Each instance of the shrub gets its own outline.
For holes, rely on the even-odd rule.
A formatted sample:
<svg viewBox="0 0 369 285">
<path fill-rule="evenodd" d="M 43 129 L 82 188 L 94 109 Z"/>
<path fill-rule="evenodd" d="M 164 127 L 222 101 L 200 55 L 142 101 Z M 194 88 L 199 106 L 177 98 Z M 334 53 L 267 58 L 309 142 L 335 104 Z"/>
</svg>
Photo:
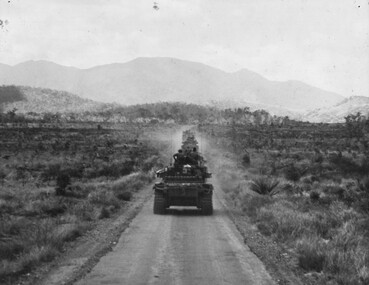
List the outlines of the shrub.
<svg viewBox="0 0 369 285">
<path fill-rule="evenodd" d="M 82 164 L 76 164 L 72 166 L 70 166 L 67 168 L 63 168 L 63 173 L 71 177 L 80 178 L 82 178 L 83 177 L 84 167 Z"/>
<path fill-rule="evenodd" d="M 338 185 L 328 185 L 324 187 L 323 190 L 324 193 L 332 195 L 337 196 L 338 199 L 343 199 L 345 195 L 346 190 L 340 186 Z"/>
<path fill-rule="evenodd" d="M 94 218 L 94 212 L 95 208 L 92 204 L 87 201 L 83 201 L 83 202 L 77 204 L 72 208 L 70 209 L 71 213 L 79 217 L 81 220 L 86 221 L 92 221 Z"/>
<path fill-rule="evenodd" d="M 66 242 L 74 240 L 78 237 L 82 235 L 85 230 L 87 229 L 83 224 L 79 223 L 70 223 L 66 224 L 63 224 L 58 227 L 53 231 L 53 235 L 54 239 L 58 241 L 57 244 L 62 244 L 62 242 Z"/>
<path fill-rule="evenodd" d="M 353 159 L 344 156 L 334 155 L 332 156 L 331 156 L 329 160 L 333 164 L 343 172 L 346 173 L 356 173 L 360 172 L 360 166 L 353 161 Z"/>
<path fill-rule="evenodd" d="M 110 216 L 110 211 L 106 208 L 108 207 L 102 207 L 101 211 L 100 212 L 99 219 L 109 218 Z"/>
<path fill-rule="evenodd" d="M 63 202 L 60 200 L 44 200 L 40 205 L 41 211 L 53 217 L 63 213 L 67 210 L 67 205 Z"/>
<path fill-rule="evenodd" d="M 360 163 L 360 173 L 364 175 L 368 174 L 369 172 L 369 157 L 367 156 L 361 160 Z"/>
<path fill-rule="evenodd" d="M 11 236 L 5 237 L 7 236 L 4 236 L 0 238 L 0 253 L 1 259 L 12 259 L 16 257 L 18 255 L 25 250 L 25 245 L 22 241 L 17 238 Z"/>
<path fill-rule="evenodd" d="M 324 197 L 320 197 L 318 200 L 320 205 L 327 206 L 331 205 L 333 201 L 332 197 L 328 196 L 322 196 Z"/>
<path fill-rule="evenodd" d="M 271 236 L 273 232 L 271 228 L 270 224 L 263 222 L 259 222 L 258 224 L 257 222 L 257 227 L 261 234 L 265 235 L 266 236 Z"/>
<path fill-rule="evenodd" d="M 93 177 L 104 176 L 109 177 L 113 177 L 118 178 L 116 177 L 124 176 L 129 174 L 133 172 L 134 166 L 134 161 L 132 160 L 128 160 L 123 162 L 107 163 L 101 163 L 98 168 L 96 172 L 92 173 Z"/>
<path fill-rule="evenodd" d="M 367 176 L 358 181 L 358 185 L 360 190 L 369 195 L 369 176 Z"/>
<path fill-rule="evenodd" d="M 325 160 L 324 159 L 323 155 L 319 154 L 318 154 L 314 156 L 312 160 L 313 160 L 313 162 L 321 164 L 319 163 L 321 163 Z"/>
<path fill-rule="evenodd" d="M 0 181 L 2 185 L 4 184 L 4 180 L 7 176 L 7 171 L 5 169 L 1 168 L 0 169 Z"/>
<path fill-rule="evenodd" d="M 78 184 L 69 185 L 67 188 L 69 192 L 69 196 L 77 198 L 86 198 L 88 195 L 90 191 L 89 187 L 86 187 L 86 185 L 81 183 L 76 183 Z"/>
<path fill-rule="evenodd" d="M 57 177 L 60 173 L 61 169 L 61 164 L 59 163 L 55 163 L 53 164 L 49 164 L 47 168 L 43 171 L 41 175 L 42 177 L 45 181 L 49 181 L 49 180 L 57 178 Z"/>
<path fill-rule="evenodd" d="M 30 227 L 28 227 L 26 231 L 23 231 L 24 239 L 27 240 L 33 244 L 35 244 L 40 247 L 49 244 L 57 245 L 60 244 L 59 240 L 55 238 L 53 234 L 53 230 L 56 226 L 55 224 L 56 222 L 49 218 L 41 220 L 36 224 L 32 224 Z"/>
<path fill-rule="evenodd" d="M 243 165 L 247 167 L 248 166 L 249 166 L 251 161 L 249 153 L 247 153 L 242 156 L 242 161 Z"/>
<path fill-rule="evenodd" d="M 325 251 L 324 246 L 320 238 L 316 236 L 311 236 L 309 237 L 305 237 L 299 240 L 296 245 L 298 257 L 298 262 L 299 266 L 305 270 L 309 271 L 313 271 L 320 272 L 323 270 L 325 259 Z"/>
<path fill-rule="evenodd" d="M 302 179 L 302 182 L 306 184 L 312 184 L 316 181 L 319 181 L 319 178 L 318 177 L 314 175 L 309 175 L 311 176 L 307 176 Z"/>
<path fill-rule="evenodd" d="M 300 169 L 294 165 L 291 165 L 285 169 L 284 174 L 284 175 L 286 179 L 291 181 L 296 182 L 307 172 L 307 168 L 303 169 Z"/>
<path fill-rule="evenodd" d="M 120 192 L 116 193 L 117 198 L 124 201 L 130 201 L 132 197 L 132 193 L 128 191 L 122 191 L 124 192 Z"/>
<path fill-rule="evenodd" d="M 98 204 L 102 205 L 107 206 L 113 205 L 114 207 L 119 208 L 120 206 L 120 204 L 116 197 L 114 195 L 112 191 L 106 190 L 98 190 L 91 192 L 88 196 L 88 201 L 89 201 L 93 204 Z"/>
<path fill-rule="evenodd" d="M 57 176 L 56 185 L 57 185 L 56 190 L 56 195 L 60 195 L 62 196 L 66 194 L 66 187 L 71 184 L 70 176 L 64 173 L 62 173 Z"/>
<path fill-rule="evenodd" d="M 311 191 L 309 197 L 310 195 L 310 200 L 314 202 L 318 201 L 320 197 L 320 194 L 316 191 Z"/>
<path fill-rule="evenodd" d="M 353 205 L 353 207 L 357 210 L 365 214 L 369 214 L 369 198 L 366 198 L 366 197 L 356 201 Z"/>
<path fill-rule="evenodd" d="M 326 255 L 325 267 L 325 271 L 330 273 L 335 276 L 339 284 L 366 284 L 359 281 L 360 279 L 364 279 L 368 280 L 368 267 L 369 259 L 367 255 L 367 246 L 362 236 L 358 235 L 355 225 L 351 222 L 346 222 L 336 233 L 332 240 L 328 245 L 329 250 Z M 358 276 L 359 271 L 361 276 Z"/>
<path fill-rule="evenodd" d="M 264 176 L 265 177 L 260 177 L 256 179 L 251 181 L 250 188 L 253 191 L 261 195 L 267 195 L 272 196 L 278 194 L 279 192 L 277 188 L 279 181 L 272 179 L 269 178 Z"/>
</svg>

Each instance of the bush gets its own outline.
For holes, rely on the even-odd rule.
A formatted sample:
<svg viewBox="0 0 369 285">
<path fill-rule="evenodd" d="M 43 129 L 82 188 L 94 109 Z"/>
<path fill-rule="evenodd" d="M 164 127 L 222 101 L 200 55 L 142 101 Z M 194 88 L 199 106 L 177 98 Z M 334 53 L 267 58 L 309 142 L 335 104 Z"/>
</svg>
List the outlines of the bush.
<svg viewBox="0 0 369 285">
<path fill-rule="evenodd" d="M 7 171 L 5 169 L 1 168 L 0 169 L 0 181 L 2 185 L 4 183 L 4 179 L 5 179 L 7 175 Z"/>
<path fill-rule="evenodd" d="M 312 160 L 313 160 L 313 162 L 321 164 L 319 163 L 321 163 L 325 160 L 324 159 L 323 155 L 319 154 L 318 154 L 314 156 Z"/>
<path fill-rule="evenodd" d="M 53 231 L 53 235 L 59 242 L 61 245 L 61 242 L 66 242 L 74 240 L 78 237 L 82 235 L 85 230 L 87 229 L 83 224 L 79 223 L 71 223 L 69 224 L 63 224 Z"/>
<path fill-rule="evenodd" d="M 244 154 L 242 157 L 242 161 L 243 165 L 247 167 L 248 166 L 249 166 L 251 161 L 250 156 L 248 153 Z"/>
<path fill-rule="evenodd" d="M 130 160 L 126 160 L 128 161 L 116 163 L 106 164 L 99 170 L 99 176 L 115 177 L 116 178 L 122 176 L 128 175 L 133 172 L 134 168 L 134 161 Z"/>
<path fill-rule="evenodd" d="M 40 205 L 41 211 L 50 216 L 54 217 L 60 214 L 63 214 L 67 209 L 67 205 L 62 201 L 58 199 L 59 200 L 46 200 L 42 201 Z"/>
<path fill-rule="evenodd" d="M 286 179 L 291 181 L 295 182 L 299 181 L 302 176 L 307 172 L 307 168 L 306 168 L 302 170 L 293 165 L 287 167 L 284 172 L 284 175 Z"/>
<path fill-rule="evenodd" d="M 318 201 L 320 197 L 320 194 L 316 191 L 311 191 L 309 197 L 310 195 L 310 200 L 314 202 Z"/>
<path fill-rule="evenodd" d="M 323 244 L 319 237 L 315 236 L 310 237 L 305 237 L 298 241 L 297 244 L 298 262 L 299 266 L 305 270 L 309 271 L 313 271 L 320 272 L 323 270 L 325 259 L 325 252 Z"/>
<path fill-rule="evenodd" d="M 56 195 L 59 195 L 64 196 L 66 193 L 66 187 L 71 184 L 70 176 L 64 173 L 62 173 L 57 176 L 56 185 L 57 185 L 56 190 Z"/>
<path fill-rule="evenodd" d="M 279 181 L 272 179 L 269 178 L 264 176 L 265 177 L 260 177 L 256 179 L 251 181 L 250 188 L 253 191 L 261 195 L 267 195 L 271 196 L 275 195 L 280 192 L 276 189 L 277 185 L 278 187 Z"/>
<path fill-rule="evenodd" d="M 60 174 L 61 170 L 61 164 L 59 163 L 55 163 L 53 164 L 49 164 L 46 169 L 42 172 L 41 177 L 42 175 L 43 180 L 48 181 L 52 179 L 55 179 Z"/>
<path fill-rule="evenodd" d="M 100 212 L 99 219 L 103 219 L 111 217 L 110 216 L 110 211 L 106 208 L 108 207 L 102 207 L 101 211 Z"/>
<path fill-rule="evenodd" d="M 76 215 L 80 219 L 84 221 L 92 221 L 94 218 L 94 212 L 95 208 L 92 204 L 87 201 L 83 201 L 83 202 L 76 204 L 72 209 L 71 207 L 70 212 L 74 215 Z"/>
<path fill-rule="evenodd" d="M 71 166 L 67 168 L 63 168 L 63 173 L 71 177 L 79 178 L 83 178 L 84 166 L 80 164 L 76 164 L 78 165 Z"/>
<path fill-rule="evenodd" d="M 312 184 L 316 181 L 320 182 L 319 181 L 319 178 L 318 177 L 314 175 L 309 175 L 311 176 L 307 176 L 302 179 L 302 182 L 306 184 Z"/>
<path fill-rule="evenodd" d="M 369 172 L 369 158 L 368 156 L 366 157 L 365 158 L 361 160 L 360 165 L 360 173 L 363 175 L 367 175 Z"/>
<path fill-rule="evenodd" d="M 0 253 L 1 259 L 5 259 L 10 260 L 8 259 L 13 259 L 19 255 L 19 254 L 25 250 L 25 245 L 22 241 L 17 238 L 9 236 L 10 237 L 2 237 L 0 240 Z"/>
<path fill-rule="evenodd" d="M 120 192 L 116 193 L 116 197 L 121 200 L 126 201 L 130 201 L 132 197 L 132 193 L 128 191 L 122 191 L 124 192 Z"/>
<path fill-rule="evenodd" d="M 87 186 L 86 188 L 86 184 L 78 183 L 77 184 L 69 185 L 67 188 L 69 192 L 69 195 L 67 196 L 78 198 L 86 198 L 88 195 L 90 191 L 89 187 Z"/>
<path fill-rule="evenodd" d="M 368 281 L 369 273 L 368 266 L 369 262 L 369 258 L 367 254 L 367 246 L 363 239 L 363 237 L 358 234 L 356 227 L 352 222 L 346 222 L 336 233 L 332 240 L 328 245 L 329 250 L 326 254 L 325 266 L 324 271 L 328 272 L 335 276 L 336 279 L 339 284 L 368 284 L 364 282 L 360 282 L 361 279 Z"/>
<path fill-rule="evenodd" d="M 88 201 L 89 201 L 93 204 L 97 204 L 106 206 L 110 206 L 111 205 L 117 208 L 121 207 L 120 206 L 120 204 L 116 197 L 114 195 L 112 191 L 106 190 L 101 189 L 101 190 L 94 191 L 89 194 L 88 197 Z"/>
<path fill-rule="evenodd" d="M 367 176 L 358 181 L 358 185 L 360 190 L 366 194 L 369 195 L 369 176 Z"/>
<path fill-rule="evenodd" d="M 324 197 L 320 197 L 318 200 L 320 205 L 327 206 L 331 205 L 334 200 L 333 201 L 332 197 L 328 196 L 322 196 Z"/>
<path fill-rule="evenodd" d="M 361 171 L 360 166 L 353 161 L 355 160 L 344 156 L 334 155 L 328 160 L 344 173 L 350 174 L 353 173 L 360 173 Z"/>
<path fill-rule="evenodd" d="M 369 198 L 366 198 L 366 197 L 356 201 L 353 205 L 353 206 L 356 210 L 365 214 L 369 214 Z"/>
<path fill-rule="evenodd" d="M 271 228 L 270 224 L 263 222 L 259 222 L 258 224 L 257 222 L 257 227 L 260 233 L 266 236 L 271 236 L 273 232 L 273 230 Z"/>
<path fill-rule="evenodd" d="M 345 195 L 346 189 L 345 189 L 338 185 L 328 185 L 323 188 L 323 192 L 327 194 L 336 196 L 339 199 L 344 199 Z"/>
</svg>

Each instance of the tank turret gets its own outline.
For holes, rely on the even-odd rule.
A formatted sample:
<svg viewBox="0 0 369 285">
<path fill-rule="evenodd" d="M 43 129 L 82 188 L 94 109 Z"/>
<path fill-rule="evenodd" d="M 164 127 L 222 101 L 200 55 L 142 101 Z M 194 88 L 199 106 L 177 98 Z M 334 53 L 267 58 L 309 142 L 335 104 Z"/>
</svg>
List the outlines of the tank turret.
<svg viewBox="0 0 369 285">
<path fill-rule="evenodd" d="M 213 212 L 212 198 L 213 188 L 211 184 L 207 183 L 207 179 L 211 177 L 211 173 L 208 172 L 203 156 L 197 152 L 198 147 L 198 143 L 193 132 L 189 131 L 185 131 L 182 136 L 183 140 L 181 149 L 177 153 L 173 155 L 174 160 L 174 164 L 156 172 L 157 176 L 162 180 L 154 185 L 155 196 L 154 205 L 154 214 L 164 214 L 166 209 L 172 206 L 195 206 L 200 209 L 203 214 L 210 216 Z"/>
</svg>

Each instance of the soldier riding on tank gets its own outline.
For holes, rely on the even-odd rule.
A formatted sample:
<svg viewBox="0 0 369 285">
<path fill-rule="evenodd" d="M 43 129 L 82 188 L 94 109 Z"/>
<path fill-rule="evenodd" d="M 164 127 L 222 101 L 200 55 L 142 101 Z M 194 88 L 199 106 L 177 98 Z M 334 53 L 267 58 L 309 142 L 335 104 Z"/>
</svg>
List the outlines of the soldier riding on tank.
<svg viewBox="0 0 369 285">
<path fill-rule="evenodd" d="M 174 164 L 175 168 L 177 166 L 184 165 L 185 163 L 185 157 L 181 148 L 180 150 L 179 148 L 178 152 L 173 155 L 174 160 Z"/>
</svg>

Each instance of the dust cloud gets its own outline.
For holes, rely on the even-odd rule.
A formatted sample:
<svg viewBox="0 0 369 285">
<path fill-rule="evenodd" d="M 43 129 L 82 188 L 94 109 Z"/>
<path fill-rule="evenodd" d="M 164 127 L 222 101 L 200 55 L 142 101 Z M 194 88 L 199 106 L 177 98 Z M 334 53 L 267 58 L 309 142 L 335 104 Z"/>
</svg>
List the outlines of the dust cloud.
<svg viewBox="0 0 369 285">
<path fill-rule="evenodd" d="M 208 171 L 212 173 L 212 177 L 208 182 L 214 185 L 215 191 L 220 188 L 226 193 L 234 193 L 241 194 L 251 193 L 248 189 L 249 179 L 246 174 L 246 170 L 242 165 L 240 159 L 228 150 L 217 145 L 215 141 L 210 137 L 196 130 L 196 126 L 188 125 L 186 126 L 179 126 L 158 128 L 146 134 L 151 140 L 166 146 L 160 151 L 162 157 L 165 161 L 166 166 L 172 163 L 172 155 L 180 149 L 182 144 L 182 137 L 183 131 L 190 130 L 195 133 L 195 137 L 198 142 L 199 147 L 198 152 L 204 157 Z"/>
<path fill-rule="evenodd" d="M 220 147 L 211 139 L 202 135 L 201 139 L 203 148 L 203 154 L 206 160 L 209 171 L 213 174 L 211 179 L 209 182 L 213 184 L 215 191 L 221 190 L 228 195 L 236 195 L 241 198 L 249 195 L 253 195 L 252 191 L 249 190 L 249 185 L 250 179 L 245 168 L 242 165 L 240 158 L 228 150 Z"/>
</svg>

